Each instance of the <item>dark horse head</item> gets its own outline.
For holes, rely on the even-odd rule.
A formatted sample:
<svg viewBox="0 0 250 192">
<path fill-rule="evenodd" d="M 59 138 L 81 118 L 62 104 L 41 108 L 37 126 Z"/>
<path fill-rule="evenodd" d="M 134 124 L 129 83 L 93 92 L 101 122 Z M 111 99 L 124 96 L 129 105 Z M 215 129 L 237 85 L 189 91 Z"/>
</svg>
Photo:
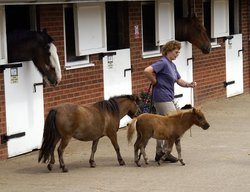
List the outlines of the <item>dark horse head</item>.
<svg viewBox="0 0 250 192">
<path fill-rule="evenodd" d="M 183 41 L 188 41 L 192 44 L 196 46 L 198 48 L 205 54 L 211 53 L 210 52 L 211 48 L 211 44 L 210 40 L 208 36 L 205 28 L 197 17 L 196 17 L 194 13 L 193 16 L 188 16 L 187 18 L 181 17 L 182 18 L 177 18 L 175 24 L 175 36 L 176 40 Z"/>
<path fill-rule="evenodd" d="M 7 39 L 8 53 L 8 63 L 14 62 L 18 62 L 32 60 L 34 64 L 43 77 L 45 81 L 55 86 L 61 81 L 61 71 L 59 59 L 57 52 L 57 49 L 53 43 L 52 44 L 53 39 L 48 35 L 46 30 L 41 31 L 16 31 L 9 34 Z"/>
</svg>

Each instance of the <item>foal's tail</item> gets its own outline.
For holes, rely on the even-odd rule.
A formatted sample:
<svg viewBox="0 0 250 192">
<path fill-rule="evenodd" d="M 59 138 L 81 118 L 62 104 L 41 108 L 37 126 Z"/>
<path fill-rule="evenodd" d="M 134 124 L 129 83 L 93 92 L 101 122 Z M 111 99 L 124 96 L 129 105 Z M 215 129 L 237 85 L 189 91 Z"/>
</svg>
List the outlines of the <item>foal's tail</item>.
<svg viewBox="0 0 250 192">
<path fill-rule="evenodd" d="M 135 118 L 134 118 L 131 123 L 130 122 L 127 126 L 128 128 L 127 133 L 127 137 L 128 143 L 131 143 L 131 141 L 133 137 L 135 131 L 137 119 Z"/>
<path fill-rule="evenodd" d="M 59 134 L 56 128 L 55 122 L 56 116 L 56 112 L 58 112 L 54 109 L 52 109 L 47 116 L 44 127 L 43 140 L 41 148 L 39 152 L 39 156 L 38 161 L 39 163 L 43 158 L 43 163 L 45 163 L 49 161 L 51 157 L 51 156 L 54 152 L 54 149 L 56 144 L 55 140 L 59 138 Z"/>
</svg>

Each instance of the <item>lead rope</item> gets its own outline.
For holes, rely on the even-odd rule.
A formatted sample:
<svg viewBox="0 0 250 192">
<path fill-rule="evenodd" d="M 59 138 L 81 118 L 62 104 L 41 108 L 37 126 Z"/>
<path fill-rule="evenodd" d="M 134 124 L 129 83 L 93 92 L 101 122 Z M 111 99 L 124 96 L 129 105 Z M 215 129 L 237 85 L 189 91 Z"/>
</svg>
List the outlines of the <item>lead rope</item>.
<svg viewBox="0 0 250 192">
<path fill-rule="evenodd" d="M 193 88 L 191 88 L 190 92 L 191 102 L 191 106 L 194 106 L 193 91 Z M 192 129 L 191 131 L 192 127 L 191 126 L 190 131 L 190 137 L 192 137 Z"/>
</svg>

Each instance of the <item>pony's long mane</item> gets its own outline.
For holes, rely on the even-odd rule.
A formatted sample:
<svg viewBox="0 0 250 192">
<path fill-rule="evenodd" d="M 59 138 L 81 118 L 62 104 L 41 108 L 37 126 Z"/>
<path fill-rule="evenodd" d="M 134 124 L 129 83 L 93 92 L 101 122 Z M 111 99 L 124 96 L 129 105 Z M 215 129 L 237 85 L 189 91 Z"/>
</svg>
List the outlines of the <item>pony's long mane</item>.
<svg viewBox="0 0 250 192">
<path fill-rule="evenodd" d="M 119 107 L 117 101 L 113 98 L 108 99 L 110 100 L 105 100 L 95 103 L 94 106 L 95 106 L 102 111 L 108 112 L 115 116 L 119 116 L 119 111 L 120 113 Z"/>
<path fill-rule="evenodd" d="M 120 99 L 128 99 L 132 101 L 135 101 L 137 103 L 139 102 L 137 97 L 133 95 L 122 95 L 120 96 L 116 96 L 112 97 L 108 100 L 106 100 L 100 101 L 94 104 L 94 106 L 95 106 L 101 110 L 104 111 L 108 112 L 115 116 L 119 116 L 120 111 L 119 106 L 117 100 Z"/>
<path fill-rule="evenodd" d="M 115 96 L 111 98 L 116 99 L 124 99 L 122 98 L 128 99 L 132 101 L 135 101 L 137 104 L 139 102 L 139 98 L 137 96 L 133 95 L 123 95 L 119 96 Z"/>
</svg>

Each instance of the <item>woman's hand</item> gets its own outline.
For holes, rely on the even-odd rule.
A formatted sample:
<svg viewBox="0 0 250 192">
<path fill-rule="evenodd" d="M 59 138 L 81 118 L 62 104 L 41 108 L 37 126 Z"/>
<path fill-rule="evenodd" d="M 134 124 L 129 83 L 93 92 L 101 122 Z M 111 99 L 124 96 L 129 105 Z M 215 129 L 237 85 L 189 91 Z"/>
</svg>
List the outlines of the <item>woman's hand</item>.
<svg viewBox="0 0 250 192">
<path fill-rule="evenodd" d="M 152 67 L 150 66 L 144 69 L 144 73 L 147 79 L 149 79 L 152 84 L 152 85 L 156 85 L 157 82 L 155 73 Z"/>
<path fill-rule="evenodd" d="M 193 88 L 197 86 L 197 83 L 196 82 L 192 82 L 187 84 L 190 86 L 187 86 Z"/>
<path fill-rule="evenodd" d="M 197 83 L 194 81 L 190 83 L 189 83 L 184 80 L 180 79 L 178 79 L 177 82 L 177 84 L 183 87 L 189 87 L 193 88 L 197 86 Z"/>
</svg>

